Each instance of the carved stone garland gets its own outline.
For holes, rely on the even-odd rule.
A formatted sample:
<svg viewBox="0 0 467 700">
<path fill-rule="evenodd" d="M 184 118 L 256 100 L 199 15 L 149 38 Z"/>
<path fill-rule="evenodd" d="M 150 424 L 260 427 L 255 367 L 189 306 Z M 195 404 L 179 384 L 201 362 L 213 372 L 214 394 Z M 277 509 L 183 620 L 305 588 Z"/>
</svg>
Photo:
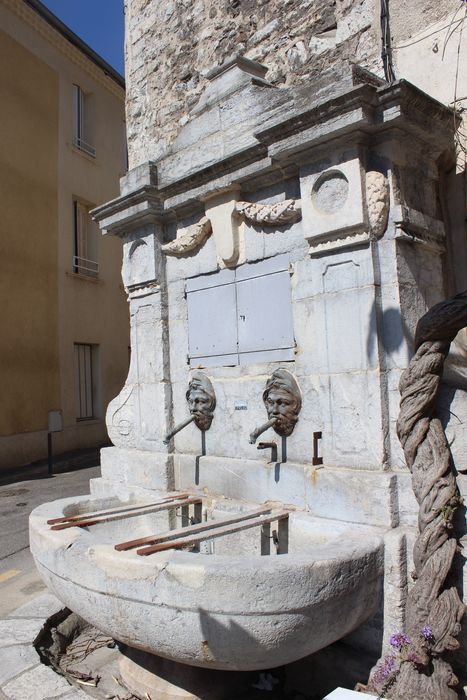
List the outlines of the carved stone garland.
<svg viewBox="0 0 467 700">
<path fill-rule="evenodd" d="M 396 672 L 384 680 L 384 674 L 374 672 L 367 687 L 369 691 L 377 691 L 381 696 L 401 700 L 456 700 L 458 695 L 454 688 L 458 682 L 449 663 L 442 658 L 443 653 L 460 647 L 457 638 L 465 608 L 454 586 L 449 587 L 446 583 L 458 545 L 452 527 L 453 517 L 461 502 L 451 463 L 452 457 L 442 425 L 435 413 L 435 405 L 444 363 L 451 343 L 458 331 L 467 325 L 467 291 L 433 307 L 418 323 L 415 341 L 416 353 L 400 380 L 401 402 L 397 430 L 412 477 L 413 490 L 419 504 L 418 528 L 419 532 L 414 547 L 415 582 L 408 595 L 405 608 L 406 634 L 410 641 L 409 651 Z"/>
<path fill-rule="evenodd" d="M 271 204 L 255 203 L 240 201 L 236 202 L 236 211 L 239 216 L 244 218 L 254 224 L 262 226 L 287 225 L 298 221 L 301 217 L 301 204 L 300 200 L 290 199 L 284 201 Z"/>
<path fill-rule="evenodd" d="M 280 202 L 271 204 L 253 203 L 242 201 L 235 202 L 234 212 L 239 219 L 244 219 L 258 226 L 265 227 L 281 226 L 291 224 L 301 220 L 301 200 L 290 199 Z M 181 256 L 189 254 L 200 248 L 213 231 L 213 224 L 206 215 L 196 224 L 189 227 L 185 233 L 174 240 L 162 245 L 161 249 L 166 255 Z M 230 213 L 225 220 L 225 228 L 233 227 Z"/>
<path fill-rule="evenodd" d="M 168 243 L 161 246 L 162 251 L 169 255 L 183 255 L 191 252 L 198 248 L 203 244 L 205 240 L 212 232 L 211 222 L 208 218 L 204 217 L 196 224 L 191 226 L 185 234 Z"/>
</svg>

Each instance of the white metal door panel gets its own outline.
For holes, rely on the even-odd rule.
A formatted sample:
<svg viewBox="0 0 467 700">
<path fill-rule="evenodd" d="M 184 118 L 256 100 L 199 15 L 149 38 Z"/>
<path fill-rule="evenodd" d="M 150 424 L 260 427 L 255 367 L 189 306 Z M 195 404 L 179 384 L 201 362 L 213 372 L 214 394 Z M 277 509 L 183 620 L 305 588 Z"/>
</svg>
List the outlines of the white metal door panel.
<svg viewBox="0 0 467 700">
<path fill-rule="evenodd" d="M 235 277 L 237 281 L 241 281 L 265 275 L 288 270 L 289 260 L 289 256 L 286 254 L 282 254 L 271 258 L 252 263 L 246 263 L 236 269 Z"/>
<path fill-rule="evenodd" d="M 235 271 L 230 269 L 224 269 L 217 272 L 186 279 L 186 289 L 187 293 L 197 291 L 208 288 L 222 286 L 220 285 L 232 284 L 235 280 Z"/>
<path fill-rule="evenodd" d="M 247 352 L 239 354 L 239 364 L 242 365 L 255 364 L 262 363 L 286 361 L 293 361 L 295 358 L 295 348 L 285 348 L 283 349 L 266 350 L 248 353 Z"/>
<path fill-rule="evenodd" d="M 284 271 L 237 282 L 238 345 L 239 352 L 243 353 L 294 347 L 294 341 L 290 281 L 290 277 L 288 271 Z"/>
<path fill-rule="evenodd" d="M 192 366 L 202 362 L 203 358 L 227 355 L 233 355 L 233 358 L 227 358 L 230 364 L 238 364 L 237 349 L 237 333 L 235 287 L 234 283 L 221 286 L 209 288 L 187 293 L 189 333 L 189 353 Z"/>
</svg>

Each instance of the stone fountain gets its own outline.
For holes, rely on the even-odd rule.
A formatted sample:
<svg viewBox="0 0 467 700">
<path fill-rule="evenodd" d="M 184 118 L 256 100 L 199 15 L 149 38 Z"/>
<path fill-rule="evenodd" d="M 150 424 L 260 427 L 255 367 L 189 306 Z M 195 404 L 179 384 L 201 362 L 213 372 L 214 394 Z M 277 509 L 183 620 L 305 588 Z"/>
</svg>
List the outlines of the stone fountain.
<svg viewBox="0 0 467 700">
<path fill-rule="evenodd" d="M 355 66 L 331 71 L 314 84 L 274 90 L 266 80 L 266 67 L 238 56 L 210 73 L 210 84 L 165 157 L 132 170 L 121 180 L 121 197 L 94 210 L 104 234 L 121 236 L 124 245 L 123 276 L 131 311 L 131 363 L 125 387 L 108 408 L 107 423 L 113 446 L 102 451 L 102 478 L 92 480 L 90 496 L 55 501 L 35 510 L 31 517 L 31 548 L 43 579 L 64 604 L 120 642 L 123 654 L 122 673 L 129 687 L 141 694 L 157 688 L 160 698 L 222 698 L 223 672 L 269 669 L 302 659 L 339 640 L 377 657 L 383 635 L 399 628 L 407 585 L 407 540 L 415 521 L 416 506 L 395 431 L 399 376 L 409 362 L 416 319 L 444 295 L 446 231 L 437 206 L 438 158 L 452 147 L 453 113 L 403 80 L 390 86 Z"/>
</svg>

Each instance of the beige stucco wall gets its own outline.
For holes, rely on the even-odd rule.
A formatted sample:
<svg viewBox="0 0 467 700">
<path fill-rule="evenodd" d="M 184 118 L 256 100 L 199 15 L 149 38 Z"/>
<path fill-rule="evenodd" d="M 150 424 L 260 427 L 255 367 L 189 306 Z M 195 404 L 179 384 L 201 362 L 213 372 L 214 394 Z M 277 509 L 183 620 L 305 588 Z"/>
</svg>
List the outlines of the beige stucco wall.
<svg viewBox="0 0 467 700">
<path fill-rule="evenodd" d="M 467 8 L 461 6 L 457 0 L 447 0 L 441 3 L 428 3 L 418 0 L 410 6 L 410 13 L 402 2 L 395 3 L 391 15 L 394 63 L 397 77 L 404 78 L 445 104 L 456 108 L 464 118 L 457 133 L 456 156 L 451 162 L 441 164 L 444 186 L 441 192 L 441 201 L 448 231 L 448 246 L 446 258 L 446 295 L 464 291 L 467 286 L 467 237 L 466 218 L 467 196 L 466 164 L 467 160 L 467 124 L 464 111 L 467 106 Z"/>
<path fill-rule="evenodd" d="M 1 263 L 0 288 L 1 319 L 0 362 L 2 369 L 2 399 L 0 403 L 0 435 L 5 436 L 43 428 L 47 423 L 47 408 L 59 400 L 57 258 L 58 211 L 56 194 L 58 177 L 57 138 L 58 76 L 53 70 L 4 33 L 0 31 L 0 90 L 2 105 L 0 149 L 0 197 L 2 212 L 0 220 Z"/>
<path fill-rule="evenodd" d="M 28 258 L 21 263 L 4 231 L 0 235 L 0 242 L 11 265 L 11 277 L 17 281 L 12 310 L 9 314 L 6 337 L 17 364 L 16 378 L 12 377 L 7 397 L 3 399 L 2 406 L 9 405 L 0 416 L 13 412 L 21 422 L 7 424 L 2 420 L 0 443 L 0 467 L 9 467 L 43 457 L 46 453 L 47 411 L 53 409 L 63 409 L 65 430 L 54 435 L 55 453 L 98 444 L 107 440 L 104 416 L 107 404 L 120 390 L 128 369 L 129 323 L 128 308 L 120 276 L 122 251 L 119 239 L 98 236 L 99 275 L 97 280 L 73 273 L 73 197 L 93 206 L 115 198 L 119 192 L 119 180 L 124 168 L 124 91 L 120 86 L 41 18 L 21 0 L 0 0 L 0 24 L 8 41 L 0 41 L 2 54 L 9 56 L 12 40 L 32 66 L 41 66 L 55 90 L 53 99 L 46 100 L 50 114 L 43 120 L 46 136 L 40 133 L 37 112 L 25 93 L 17 119 L 9 126 L 15 140 L 21 118 L 28 120 L 26 128 L 30 142 L 40 141 L 50 170 L 55 173 L 53 183 L 32 148 L 25 148 L 16 199 L 11 201 L 11 222 L 23 221 L 31 227 L 32 180 L 40 183 L 50 197 L 39 218 L 50 239 L 42 255 L 38 246 L 28 248 Z M 91 343 L 99 346 L 100 386 L 97 416 L 94 420 L 76 421 L 74 343 Z M 77 84 L 93 99 L 95 159 L 72 146 L 72 85 Z M 16 308 L 26 307 L 33 318 L 40 304 L 48 324 L 36 322 L 36 326 L 51 328 L 44 335 L 48 343 L 54 342 L 54 352 L 47 350 L 48 374 L 43 373 L 44 363 L 35 362 L 38 346 L 37 333 L 25 333 L 23 342 L 30 354 L 21 358 L 17 353 Z M 25 84 L 29 90 L 37 90 L 30 72 L 24 70 L 24 62 L 9 60 L 9 79 L 12 84 Z M 25 411 L 15 394 L 17 385 L 23 385 L 33 406 L 41 406 L 41 410 Z M 16 149 L 11 145 L 10 170 L 17 167 Z M 35 273 L 43 256 L 50 273 Z M 23 291 L 25 278 L 33 290 L 29 301 Z M 0 133 L 1 150 L 8 141 L 7 135 Z M 23 384 L 18 383 L 18 376 L 24 377 Z"/>
<path fill-rule="evenodd" d="M 397 77 L 403 77 L 416 85 L 426 92 L 445 104 L 452 106 L 456 98 L 458 106 L 467 107 L 467 32 L 465 27 L 466 19 L 466 8 L 459 8 L 459 3 L 454 0 L 448 0 L 433 7 L 433 18 L 441 14 L 440 9 L 445 10 L 437 21 L 432 20 L 420 26 L 423 15 L 420 1 L 416 4 L 419 12 L 412 21 L 414 31 L 409 31 L 411 23 L 407 21 L 406 13 L 411 18 L 413 11 L 405 13 L 398 3 L 398 12 L 393 12 L 393 51 Z"/>
</svg>

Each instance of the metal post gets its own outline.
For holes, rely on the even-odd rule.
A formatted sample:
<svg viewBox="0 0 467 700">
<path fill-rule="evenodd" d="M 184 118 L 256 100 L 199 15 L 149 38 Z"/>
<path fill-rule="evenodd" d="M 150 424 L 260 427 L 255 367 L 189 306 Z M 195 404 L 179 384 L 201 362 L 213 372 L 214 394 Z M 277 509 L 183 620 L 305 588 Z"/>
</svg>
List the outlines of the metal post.
<svg viewBox="0 0 467 700">
<path fill-rule="evenodd" d="M 261 528 L 261 556 L 270 555 L 271 532 L 270 531 L 271 526 L 270 523 L 264 523 Z"/>
<path fill-rule="evenodd" d="M 48 450 L 48 477 L 53 476 L 53 465 L 52 444 L 52 433 L 48 432 L 47 438 Z"/>
</svg>

